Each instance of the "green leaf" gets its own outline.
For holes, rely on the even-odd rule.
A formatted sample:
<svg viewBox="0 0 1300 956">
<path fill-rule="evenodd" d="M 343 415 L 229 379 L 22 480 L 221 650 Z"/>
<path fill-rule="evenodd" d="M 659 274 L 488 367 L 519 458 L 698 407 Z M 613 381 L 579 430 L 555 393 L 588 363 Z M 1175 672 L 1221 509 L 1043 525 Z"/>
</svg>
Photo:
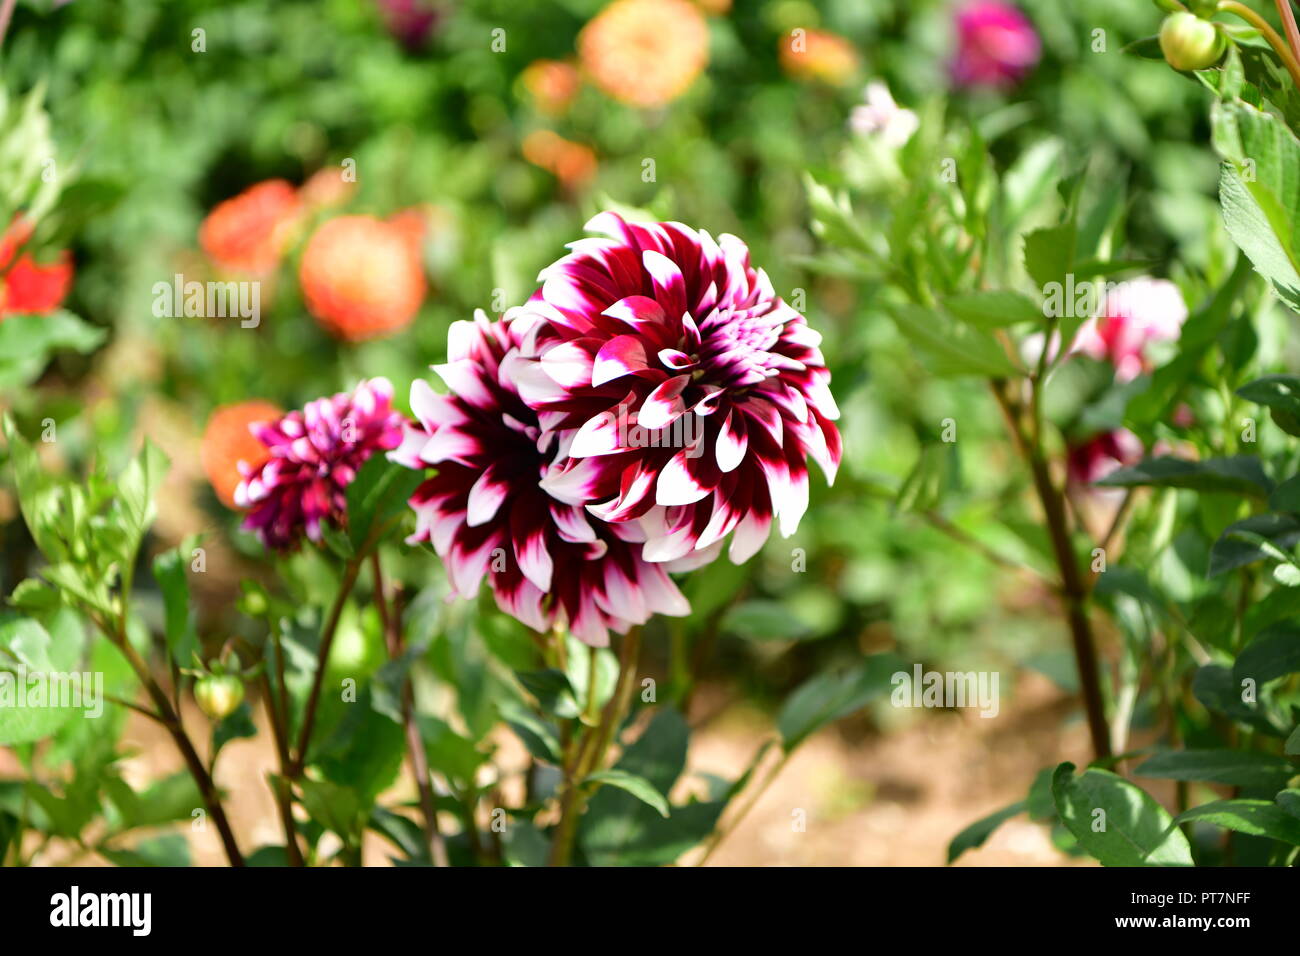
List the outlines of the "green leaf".
<svg viewBox="0 0 1300 956">
<path fill-rule="evenodd" d="M 120 830 L 157 826 L 179 820 L 190 821 L 193 817 L 193 811 L 204 807 L 203 800 L 191 775 L 186 771 L 181 771 L 157 781 L 138 793 L 122 780 L 114 778 L 106 782 L 104 787 L 107 798 L 117 816 L 113 826 Z"/>
<path fill-rule="evenodd" d="M 1300 436 L 1300 377 L 1289 375 L 1269 375 L 1248 383 L 1237 390 L 1239 396 L 1268 408 L 1275 423 L 1284 431 L 1293 436 Z M 1296 488 L 1290 493 L 1298 497 L 1288 497 L 1289 506 L 1273 505 L 1277 510 L 1300 511 L 1300 488 Z"/>
<path fill-rule="evenodd" d="M 1206 749 L 1201 750 L 1172 751 L 1156 754 L 1136 769 L 1135 774 L 1142 776 L 1183 781 L 1212 783 L 1277 790 L 1283 789 L 1296 769 L 1284 758 L 1256 752 Z"/>
<path fill-rule="evenodd" d="M 420 714 L 417 721 L 430 766 L 435 770 L 464 786 L 472 785 L 478 768 L 487 760 L 487 755 L 479 751 L 473 741 L 459 734 L 446 722 L 432 716 Z"/>
<path fill-rule="evenodd" d="M 611 769 L 590 774 L 585 778 L 586 782 L 615 786 L 631 794 L 644 803 L 657 811 L 665 819 L 670 816 L 669 804 L 664 796 L 648 781 L 641 777 L 616 769 Z"/>
<path fill-rule="evenodd" d="M 1054 282 L 1065 285 L 1074 263 L 1076 239 L 1076 223 L 1071 220 L 1058 226 L 1035 230 L 1024 237 L 1024 262 L 1026 271 L 1042 290 Z"/>
<path fill-rule="evenodd" d="M 901 659 L 891 654 L 880 654 L 868 657 L 855 666 L 842 670 L 818 674 L 794 691 L 777 714 L 777 725 L 785 752 L 792 751 L 809 736 L 824 726 L 858 710 L 890 689 L 892 675 L 905 666 Z"/>
<path fill-rule="evenodd" d="M 359 552 L 374 544 L 390 522 L 405 511 L 408 499 L 424 479 L 423 472 L 407 468 L 389 460 L 383 454 L 376 454 L 365 462 L 346 491 L 348 524 L 347 533 L 352 546 Z"/>
<path fill-rule="evenodd" d="M 122 537 L 118 544 L 117 553 L 121 556 L 124 575 L 132 565 L 144 535 L 154 520 L 156 495 L 169 467 L 168 458 L 147 438 L 141 451 L 119 476 L 113 514 Z"/>
<path fill-rule="evenodd" d="M 970 375 L 991 378 L 1017 377 L 1023 374 L 994 337 L 987 332 L 956 323 L 939 312 L 917 306 L 903 305 L 892 309 L 891 314 L 902 335 L 921 353 L 921 360 L 937 375 L 951 377 Z"/>
<path fill-rule="evenodd" d="M 1289 549 L 1300 542 L 1300 517 L 1287 514 L 1268 514 L 1253 515 L 1229 525 L 1211 547 L 1207 574 L 1210 578 L 1220 575 L 1274 555 L 1276 551 Z"/>
<path fill-rule="evenodd" d="M 1252 679 L 1258 684 L 1263 684 L 1290 674 L 1300 672 L 1300 626 L 1289 623 L 1270 626 L 1241 651 L 1233 666 L 1233 678 L 1239 689 L 1243 679 Z"/>
<path fill-rule="evenodd" d="M 536 698 L 539 706 L 544 713 L 568 719 L 577 717 L 581 710 L 576 693 L 563 671 L 553 668 L 527 672 L 516 672 L 516 677 L 526 690 Z"/>
<path fill-rule="evenodd" d="M 1300 726 L 1298 726 L 1287 739 L 1285 746 L 1285 753 L 1289 755 L 1300 755 Z"/>
<path fill-rule="evenodd" d="M 1266 837 L 1295 845 L 1300 845 L 1300 821 L 1273 802 L 1265 800 L 1234 799 L 1216 801 L 1193 808 L 1181 814 L 1177 819 L 1177 823 L 1194 822 L 1207 822 L 1220 827 L 1254 836 Z"/>
<path fill-rule="evenodd" d="M 1132 467 L 1119 469 L 1096 483 L 1103 486 L 1124 487 L 1145 486 L 1187 489 L 1205 492 L 1227 492 L 1266 498 L 1272 488 L 1272 483 L 1263 471 L 1258 459 L 1252 456 L 1234 456 L 1191 461 L 1170 457 L 1160 457 L 1147 459 Z"/>
<path fill-rule="evenodd" d="M 992 291 L 972 293 L 950 297 L 944 300 L 944 308 L 960 321 L 981 330 L 991 330 L 1009 327 L 1021 323 L 1042 323 L 1044 319 L 1044 310 L 1027 297 L 1011 291 Z"/>
<path fill-rule="evenodd" d="M 184 835 L 171 833 L 140 841 L 133 849 L 117 849 L 101 846 L 97 848 L 98 852 L 115 865 L 121 867 L 188 867 L 191 863 L 188 843 Z"/>
<path fill-rule="evenodd" d="M 257 729 L 252 717 L 252 709 L 248 701 L 243 701 L 235 710 L 215 725 L 212 730 L 212 757 L 214 761 L 216 756 L 226 744 L 235 739 L 244 739 L 256 737 Z"/>
<path fill-rule="evenodd" d="M 1244 252 L 1259 273 L 1272 282 L 1280 297 L 1294 310 L 1300 305 L 1300 259 L 1296 231 L 1300 218 L 1300 142 L 1281 120 L 1241 101 L 1217 102 L 1212 109 L 1213 144 L 1226 161 L 1221 169 L 1220 196 L 1227 233 Z"/>
<path fill-rule="evenodd" d="M 1184 834 L 1174 824 L 1172 817 L 1152 798 L 1137 786 L 1109 771 L 1091 768 L 1076 777 L 1074 764 L 1062 763 L 1053 776 L 1053 797 L 1061 821 L 1084 849 L 1105 866 L 1193 866 L 1190 846 Z"/>
<path fill-rule="evenodd" d="M 1019 801 L 976 821 L 964 829 L 953 838 L 948 847 L 947 862 L 951 865 L 964 851 L 981 847 L 991 834 L 1006 821 L 1026 810 L 1025 801 Z"/>
<path fill-rule="evenodd" d="M 302 796 L 303 805 L 312 819 L 326 829 L 336 833 L 347 844 L 352 845 L 363 831 L 367 814 L 366 808 L 355 790 L 326 781 L 318 781 L 304 777 L 298 783 Z"/>
<path fill-rule="evenodd" d="M 168 652 L 173 662 L 179 666 L 188 666 L 199 649 L 192 616 L 190 612 L 190 593 L 186 574 L 190 553 L 197 542 L 197 538 L 189 538 L 178 547 L 164 552 L 155 557 L 152 563 L 152 571 L 163 597 L 164 609 L 164 630 Z"/>
<path fill-rule="evenodd" d="M 1300 513 L 1300 474 L 1283 481 L 1274 489 L 1269 499 L 1269 507 L 1272 511 L 1292 513 Z"/>
<path fill-rule="evenodd" d="M 52 735 L 73 717 L 80 715 L 90 706 L 94 688 L 84 686 L 80 672 L 75 671 L 85 637 L 72 611 L 64 611 L 68 618 L 56 617 L 52 622 L 54 635 L 34 619 L 24 618 L 0 623 L 0 745 L 8 746 L 40 740 Z"/>
</svg>

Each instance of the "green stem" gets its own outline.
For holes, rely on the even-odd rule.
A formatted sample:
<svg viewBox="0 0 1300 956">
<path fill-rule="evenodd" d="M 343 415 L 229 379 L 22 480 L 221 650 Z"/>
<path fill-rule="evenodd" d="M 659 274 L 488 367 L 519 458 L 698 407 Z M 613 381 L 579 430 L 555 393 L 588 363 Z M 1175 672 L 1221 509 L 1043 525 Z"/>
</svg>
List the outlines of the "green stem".
<svg viewBox="0 0 1300 956">
<path fill-rule="evenodd" d="M 1296 57 L 1283 39 L 1263 17 L 1251 8 L 1235 0 L 1221 0 L 1217 7 L 1218 11 L 1232 14 L 1248 22 L 1261 33 L 1285 65 L 1296 87 L 1300 90 L 1300 65 Z"/>
<path fill-rule="evenodd" d="M 354 558 L 347 563 L 337 596 L 328 616 L 321 638 L 316 670 L 304 713 L 303 723 L 298 738 L 295 757 L 289 768 L 289 779 L 294 780 L 300 778 L 304 770 L 329 656 L 343 609 L 359 574 L 361 560 Z"/>
<path fill-rule="evenodd" d="M 601 716 L 600 724 L 584 737 L 579 746 L 572 770 L 566 777 L 560 797 L 560 819 L 557 825 L 548 862 L 550 866 L 567 866 L 571 857 L 578 824 L 586 800 L 583 782 L 588 775 L 603 764 L 605 755 L 630 704 L 641 643 L 640 627 L 633 627 L 623 639 L 620 655 L 620 667 L 617 685 Z"/>
</svg>

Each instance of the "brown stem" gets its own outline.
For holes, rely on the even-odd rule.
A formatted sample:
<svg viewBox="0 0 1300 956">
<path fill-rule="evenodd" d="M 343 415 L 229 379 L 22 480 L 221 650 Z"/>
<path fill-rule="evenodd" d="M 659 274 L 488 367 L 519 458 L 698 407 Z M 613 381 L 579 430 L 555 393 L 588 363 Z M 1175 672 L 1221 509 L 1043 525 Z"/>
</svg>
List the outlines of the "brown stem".
<svg viewBox="0 0 1300 956">
<path fill-rule="evenodd" d="M 289 778 L 295 780 L 300 777 L 306 764 L 307 752 L 314 726 L 319 700 L 329 656 L 344 606 L 359 573 L 360 563 L 354 558 L 347 563 L 337 596 L 331 609 L 321 637 L 316 670 L 304 713 L 303 723 L 298 738 L 295 757 L 289 769 Z"/>
<path fill-rule="evenodd" d="M 1276 4 L 1283 22 L 1285 33 L 1292 55 L 1300 60 L 1300 31 L 1297 27 L 1297 23 L 1292 9 L 1290 0 L 1276 0 Z"/>
<path fill-rule="evenodd" d="M 1101 687 L 1095 644 L 1086 610 L 1088 588 L 1079 568 L 1070 537 L 1063 496 L 1052 480 L 1048 466 L 1040 447 L 1027 440 L 1020 422 L 1020 409 L 1000 382 L 993 382 L 993 390 L 1019 448 L 1029 465 L 1036 492 L 1043 510 L 1053 552 L 1061 577 L 1061 595 L 1064 602 L 1095 759 L 1103 760 L 1112 754 Z"/>
<path fill-rule="evenodd" d="M 439 867 L 450 866 L 444 840 L 438 828 L 436 797 L 432 785 L 428 760 L 415 716 L 413 687 L 408 673 L 404 678 L 401 690 L 401 713 L 407 749 L 407 761 L 416 783 L 423 817 L 427 848 L 433 865 Z M 373 586 L 390 658 L 397 661 L 403 651 L 403 642 L 400 626 L 400 614 L 395 607 L 390 612 L 378 549 L 372 555 Z M 468 827 L 474 826 L 471 818 Z"/>
<path fill-rule="evenodd" d="M 273 781 L 272 788 L 284 831 L 286 844 L 286 854 L 291 866 L 300 867 L 305 865 L 297 839 L 297 833 L 292 811 L 292 794 L 287 775 L 290 763 L 287 740 L 287 729 L 284 725 L 283 715 L 277 711 L 275 694 L 269 677 L 264 672 L 261 681 L 264 700 L 276 747 L 280 775 Z"/>
<path fill-rule="evenodd" d="M 209 813 L 218 829 L 230 866 L 244 866 L 245 862 L 237 844 L 213 780 L 184 728 L 180 717 L 165 692 L 154 677 L 147 664 L 126 638 L 124 621 L 115 632 L 107 632 L 110 638 L 126 658 L 149 694 L 163 725 L 168 731 L 196 782 Z"/>
</svg>

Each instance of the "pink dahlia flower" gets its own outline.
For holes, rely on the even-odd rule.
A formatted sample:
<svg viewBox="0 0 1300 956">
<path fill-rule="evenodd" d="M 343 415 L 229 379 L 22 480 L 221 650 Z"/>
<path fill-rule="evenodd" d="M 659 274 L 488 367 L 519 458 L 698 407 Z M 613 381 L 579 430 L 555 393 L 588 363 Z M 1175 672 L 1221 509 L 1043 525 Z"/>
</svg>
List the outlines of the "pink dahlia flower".
<svg viewBox="0 0 1300 956">
<path fill-rule="evenodd" d="M 1121 428 L 1096 435 L 1084 441 L 1071 445 L 1068 450 L 1067 471 L 1071 481 L 1078 484 L 1088 485 L 1100 480 L 1119 468 L 1134 464 L 1143 458 L 1144 448 L 1140 439 L 1128 429 Z"/>
<path fill-rule="evenodd" d="M 561 459 L 542 484 L 550 494 L 612 523 L 638 523 L 647 537 L 642 554 L 648 561 L 711 561 L 729 533 L 731 560 L 741 563 L 762 547 L 774 519 L 785 537 L 794 532 L 808 504 L 808 458 L 832 481 L 841 456 L 840 436 L 832 421 L 838 417 L 817 333 L 775 293 L 764 271 L 751 268 L 747 246 L 733 235 L 712 236 L 677 223 L 631 224 L 607 211 L 590 220 L 586 228 L 609 236 L 572 242 L 571 253 L 542 272 L 543 285 L 526 304 L 506 314 L 521 342 L 516 376 L 521 396 L 537 413 L 543 430 L 559 434 Z"/>
<path fill-rule="evenodd" d="M 544 479 L 553 469 L 559 438 L 540 429 L 538 417 L 521 399 L 516 387 L 517 341 L 504 321 L 490 322 L 480 310 L 473 322 L 459 321 L 450 327 L 448 363 L 433 367 L 452 393 L 441 397 L 422 379 L 412 384 L 411 405 L 419 423 L 408 425 L 403 443 L 389 457 L 413 469 L 437 468 L 410 499 L 418 523 L 409 543 L 428 541 L 444 562 L 454 595 L 472 598 L 486 574 L 500 608 L 540 632 L 558 623 L 592 646 L 608 645 L 608 628 L 621 632 L 657 613 L 685 615 L 690 607 L 668 575 L 666 566 L 645 562 L 639 553 L 645 537 L 635 525 L 612 525 L 593 519 L 582 507 L 547 495 Z"/>
<path fill-rule="evenodd" d="M 242 461 L 239 468 L 243 478 L 235 492 L 236 505 L 249 510 L 243 527 L 256 532 L 265 546 L 284 552 L 298 546 L 304 533 L 313 541 L 321 540 L 324 525 L 342 526 L 345 515 L 345 491 L 364 462 L 377 452 L 396 448 L 402 439 L 403 416 L 391 407 L 392 386 L 386 379 L 378 378 L 360 384 L 353 393 L 343 393 L 309 402 L 302 411 L 293 411 L 276 421 L 251 424 L 249 429 L 268 449 L 271 457 L 255 468 Z"/>
<path fill-rule="evenodd" d="M 957 11 L 955 21 L 957 36 L 957 52 L 952 68 L 954 82 L 961 87 L 985 86 L 1004 87 L 1015 84 L 1037 64 L 1041 51 L 1040 40 L 1031 23 L 1017 7 L 999 0 L 970 0 Z"/>
<path fill-rule="evenodd" d="M 1095 359 L 1112 363 L 1116 369 L 1116 378 L 1122 382 L 1129 382 L 1148 369 L 1149 363 L 1145 355 L 1145 347 L 1149 342 L 1177 340 L 1188 314 L 1186 305 L 1176 285 L 1166 280 L 1143 278 L 1118 284 L 1108 294 L 1098 315 L 1083 325 L 1071 350 L 1081 352 Z"/>
</svg>

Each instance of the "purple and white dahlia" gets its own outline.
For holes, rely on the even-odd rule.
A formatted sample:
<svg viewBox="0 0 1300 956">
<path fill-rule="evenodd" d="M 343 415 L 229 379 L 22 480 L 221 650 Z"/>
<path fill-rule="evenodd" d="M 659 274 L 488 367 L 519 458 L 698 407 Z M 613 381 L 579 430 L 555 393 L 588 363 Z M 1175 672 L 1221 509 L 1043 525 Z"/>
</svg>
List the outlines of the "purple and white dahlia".
<svg viewBox="0 0 1300 956">
<path fill-rule="evenodd" d="M 268 449 L 271 457 L 256 468 L 240 462 L 241 481 L 234 495 L 237 506 L 248 509 L 243 528 L 256 532 L 266 547 L 285 552 L 297 546 L 304 534 L 313 541 L 320 541 L 325 524 L 342 525 L 346 510 L 346 489 L 362 465 L 376 452 L 390 450 L 400 445 L 404 417 L 391 406 L 393 387 L 384 377 L 360 383 L 355 391 L 309 402 L 302 411 L 293 411 L 276 421 L 251 424 L 249 429 Z"/>
<path fill-rule="evenodd" d="M 731 560 L 741 564 L 762 546 L 775 520 L 784 536 L 793 534 L 808 504 L 808 458 L 815 460 L 832 481 L 842 454 L 835 405 L 817 331 L 775 293 L 765 272 L 751 266 L 747 245 L 732 235 L 712 236 L 677 223 L 631 224 L 609 211 L 595 216 L 586 227 L 609 237 L 581 239 L 569 245 L 571 253 L 542 272 L 542 286 L 528 302 L 505 316 L 521 346 L 515 379 L 521 396 L 536 413 L 543 432 L 558 436 L 560 457 L 542 482 L 546 492 L 620 528 L 633 523 L 646 534 L 643 556 L 650 562 L 704 563 L 713 558 L 729 533 Z"/>
<path fill-rule="evenodd" d="M 593 518 L 579 505 L 555 499 L 545 491 L 545 479 L 554 469 L 559 437 L 540 428 L 537 416 L 522 400 L 516 386 L 518 341 L 503 321 L 490 322 L 480 310 L 473 322 L 458 321 L 449 330 L 448 363 L 433 368 L 451 392 L 438 396 L 424 379 L 412 384 L 411 405 L 418 422 L 408 425 L 402 445 L 389 456 L 407 467 L 437 469 L 409 499 L 418 521 L 409 543 L 428 541 L 443 561 L 455 596 L 473 597 L 486 575 L 500 608 L 540 632 L 558 624 L 589 645 L 606 646 L 610 627 L 620 633 L 658 613 L 683 616 L 690 608 L 662 565 L 647 563 L 639 554 L 645 537 L 635 525 L 611 525 Z"/>
</svg>

